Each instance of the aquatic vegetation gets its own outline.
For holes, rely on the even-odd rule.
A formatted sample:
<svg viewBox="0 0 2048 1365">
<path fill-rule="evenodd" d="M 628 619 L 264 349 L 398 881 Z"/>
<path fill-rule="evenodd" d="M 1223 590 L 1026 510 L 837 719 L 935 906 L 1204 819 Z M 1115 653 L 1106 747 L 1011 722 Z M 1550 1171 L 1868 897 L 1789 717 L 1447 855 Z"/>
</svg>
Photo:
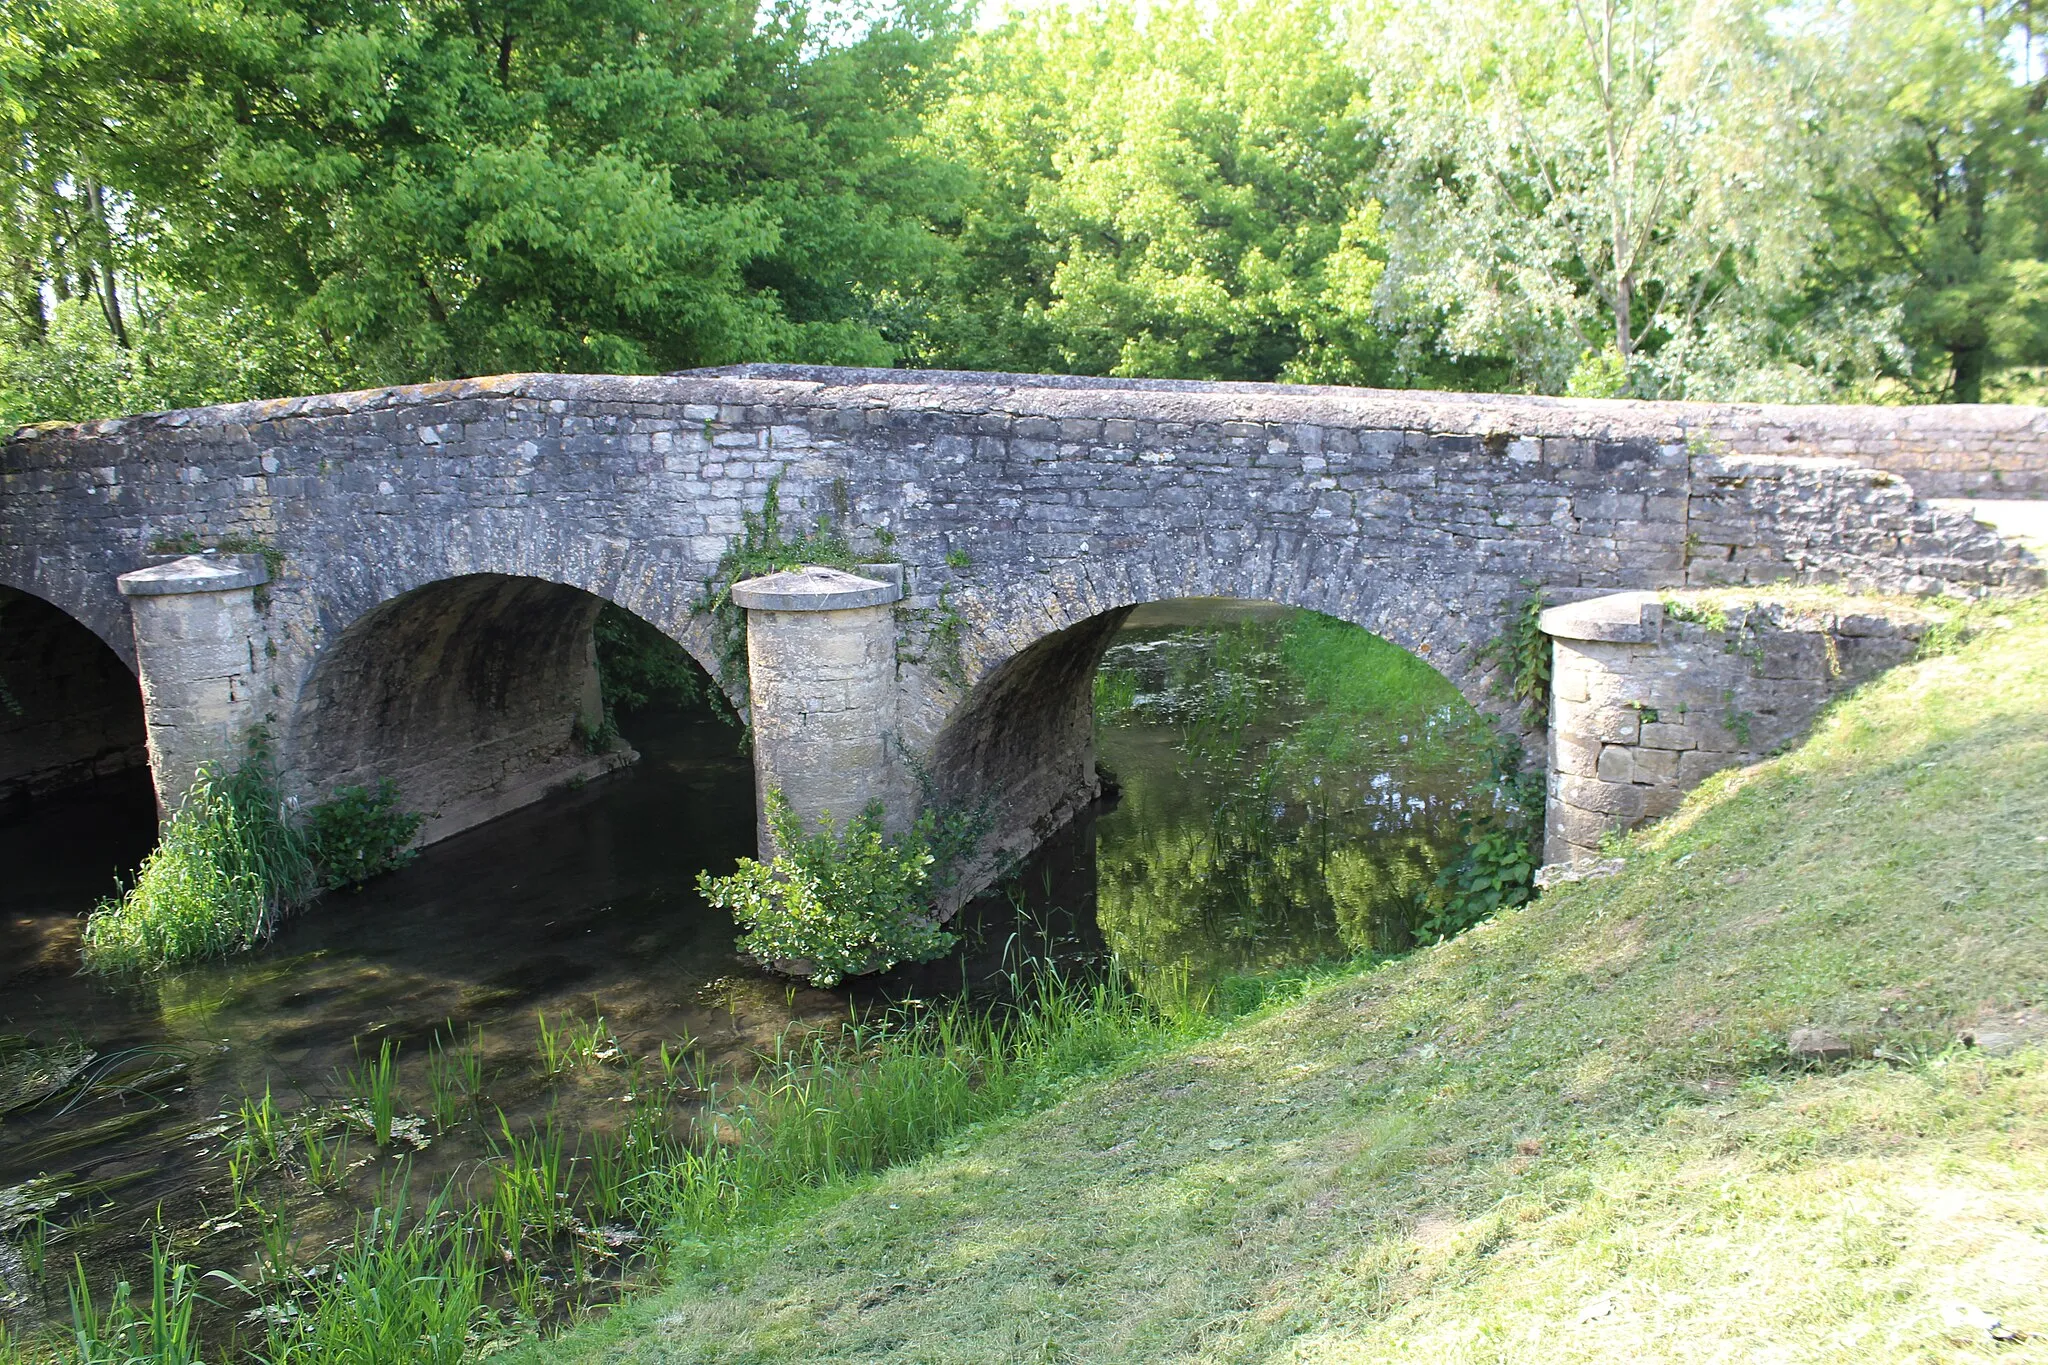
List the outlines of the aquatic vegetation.
<svg viewBox="0 0 2048 1365">
<path fill-rule="evenodd" d="M 82 1263 L 75 1263 L 75 1275 L 70 1288 L 72 1335 L 78 1365 L 200 1365 L 202 1355 L 194 1318 L 200 1297 L 195 1288 L 196 1275 L 191 1266 L 175 1259 L 160 1239 L 152 1242 L 150 1295 L 138 1308 L 127 1280 L 116 1282 L 104 1312 L 99 1307 Z"/>
<path fill-rule="evenodd" d="M 349 888 L 409 863 L 418 851 L 409 847 L 425 817 L 399 806 L 400 793 L 394 782 L 385 777 L 374 786 L 348 786 L 337 789 L 330 799 L 312 807 L 305 816 L 307 846 L 324 887 Z"/>
<path fill-rule="evenodd" d="M 368 1216 L 348 1243 L 332 1252 L 332 1262 L 294 1282 L 289 1311 L 269 1313 L 266 1337 L 249 1354 L 264 1365 L 455 1365 L 469 1350 L 473 1332 L 484 1323 L 486 1282 L 479 1230 L 454 1216 L 446 1189 L 412 1217 L 403 1183 Z"/>
<path fill-rule="evenodd" d="M 369 1128 L 378 1147 L 390 1145 L 399 1104 L 397 1055 L 398 1041 L 387 1036 L 381 1042 L 375 1059 L 362 1058 L 359 1042 L 357 1049 L 358 1063 L 345 1075 L 349 1091 L 362 1102 Z"/>
<path fill-rule="evenodd" d="M 103 902 L 87 920 L 82 943 L 86 970 L 112 974 L 141 974 L 245 950 L 268 935 L 278 916 L 313 893 L 316 874 L 305 835 L 288 816 L 266 753 L 260 748 L 231 771 L 203 764 L 177 812 L 164 826 L 158 844 L 119 899 Z"/>
<path fill-rule="evenodd" d="M 308 1184 L 318 1191 L 335 1187 L 347 1169 L 350 1140 L 349 1131 L 344 1127 L 332 1133 L 328 1131 L 330 1125 L 324 1121 L 308 1123 L 299 1129 L 299 1157 Z"/>
<path fill-rule="evenodd" d="M 767 864 L 743 857 L 734 873 L 718 878 L 699 872 L 698 889 L 713 906 L 731 911 L 745 932 L 738 945 L 760 962 L 806 976 L 816 985 L 830 987 L 848 976 L 884 970 L 899 963 L 928 961 L 949 951 L 957 939 L 938 925 L 933 909 L 934 838 L 941 833 L 939 817 L 928 809 L 906 834 L 891 837 L 883 833 L 879 801 L 837 830 L 827 814 L 816 832 L 808 833 L 777 790 L 766 799 L 767 818 L 780 852 Z"/>
<path fill-rule="evenodd" d="M 459 1048 L 451 1047 L 447 1038 L 438 1032 L 430 1044 L 427 1066 L 431 1113 L 437 1130 L 444 1132 L 475 1113 L 482 1086 L 482 1029 L 473 1027 L 469 1044 Z"/>
</svg>

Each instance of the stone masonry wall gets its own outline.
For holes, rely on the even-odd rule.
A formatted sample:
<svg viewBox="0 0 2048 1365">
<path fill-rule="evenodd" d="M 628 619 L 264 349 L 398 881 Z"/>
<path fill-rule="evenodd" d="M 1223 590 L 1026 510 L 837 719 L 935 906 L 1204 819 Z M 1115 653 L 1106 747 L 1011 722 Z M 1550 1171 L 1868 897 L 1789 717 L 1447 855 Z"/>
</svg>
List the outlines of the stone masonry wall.
<svg viewBox="0 0 2048 1365">
<path fill-rule="evenodd" d="M 1764 595 L 1626 593 L 1545 611 L 1541 626 L 1554 640 L 1545 862 L 1568 863 L 1596 857 L 1603 836 L 1672 813 L 1692 788 L 1717 770 L 1754 762 L 1804 737 L 1827 700 L 1914 655 L 1930 619 L 1926 612 L 1893 600 L 1785 601 Z"/>
<path fill-rule="evenodd" d="M 1970 519 L 1926 507 L 1903 482 L 1848 459 L 1729 453 L 1713 437 L 1725 410 L 1673 405 L 1015 376 L 769 367 L 657 377 L 527 375 L 194 410 L 16 433 L 0 455 L 0 580 L 52 600 L 128 657 L 133 645 L 113 579 L 166 540 L 232 536 L 263 543 L 282 556 L 265 594 L 275 691 L 266 713 L 290 782 L 316 796 L 337 774 L 311 736 L 322 708 L 354 704 L 311 686 L 324 652 L 382 602 L 445 579 L 489 573 L 561 583 L 618 603 L 681 640 L 714 675 L 722 664 L 700 602 L 722 554 L 777 482 L 787 525 L 827 518 L 864 554 L 903 562 L 907 596 L 896 608 L 899 753 L 955 755 L 962 771 L 932 774 L 962 796 L 1029 790 L 1046 811 L 1007 811 L 1019 838 L 1083 795 L 1082 755 L 1025 753 L 1015 735 L 1075 736 L 1064 686 L 1037 719 L 985 703 L 1010 661 L 1041 640 L 1142 601 L 1212 595 L 1281 602 L 1351 621 L 1425 657 L 1485 707 L 1500 708 L 1471 656 L 1533 582 L 1561 601 L 1623 590 L 1793 580 L 1897 591 L 2012 592 L 2040 582 L 2041 568 Z M 1049 676 L 1074 676 L 1093 636 L 1081 631 L 1073 660 L 1048 660 Z M 1075 773 L 1077 790 L 1052 800 L 1039 776 Z"/>
</svg>

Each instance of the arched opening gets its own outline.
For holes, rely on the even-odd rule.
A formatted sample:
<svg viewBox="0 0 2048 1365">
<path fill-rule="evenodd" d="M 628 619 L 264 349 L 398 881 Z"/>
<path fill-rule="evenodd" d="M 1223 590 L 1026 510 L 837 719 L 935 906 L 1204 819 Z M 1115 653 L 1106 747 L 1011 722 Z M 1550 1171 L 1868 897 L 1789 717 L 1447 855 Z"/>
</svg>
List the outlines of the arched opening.
<svg viewBox="0 0 2048 1365">
<path fill-rule="evenodd" d="M 950 800 L 991 802 L 1004 854 L 1025 853 L 1100 791 L 1116 798 L 1093 809 L 1096 919 L 1106 942 L 1132 965 L 1182 969 L 1213 979 L 1324 958 L 1403 951 L 1428 934 L 1439 877 L 1465 848 L 1471 818 L 1493 815 L 1504 742 L 1495 718 L 1474 707 L 1456 684 L 1420 655 L 1335 617 L 1269 602 L 1198 597 L 1114 608 L 1035 642 L 989 674 L 940 735 L 934 763 Z"/>
<path fill-rule="evenodd" d="M 142 698 L 135 675 L 105 642 L 61 609 L 39 597 L 0 584 L 0 811 L 19 807 L 28 800 L 103 777 L 147 767 L 147 753 Z"/>
<path fill-rule="evenodd" d="M 620 717 L 659 693 L 682 694 L 708 705 L 721 694 L 689 656 L 652 625 L 578 588 L 534 578 L 478 573 L 428 584 L 379 605 L 350 625 L 325 649 L 301 696 L 286 778 L 304 799 L 317 800 L 333 789 L 392 780 L 407 807 L 427 815 L 420 842 L 432 842 L 634 761 L 637 752 L 619 729 Z"/>
</svg>

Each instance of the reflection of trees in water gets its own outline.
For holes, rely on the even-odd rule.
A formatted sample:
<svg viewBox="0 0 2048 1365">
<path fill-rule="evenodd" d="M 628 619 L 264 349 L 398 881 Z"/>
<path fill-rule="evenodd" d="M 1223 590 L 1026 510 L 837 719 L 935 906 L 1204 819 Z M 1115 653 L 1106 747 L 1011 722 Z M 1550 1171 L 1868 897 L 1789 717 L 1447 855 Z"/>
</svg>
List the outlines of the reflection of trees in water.
<svg viewBox="0 0 2048 1365">
<path fill-rule="evenodd" d="M 1458 796 L 1469 788 L 1481 764 L 1470 709 L 1433 669 L 1364 632 L 1304 612 L 1276 620 L 1131 634 L 1104 659 L 1117 680 L 1104 690 L 1102 750 L 1123 783 L 1123 803 L 1100 827 L 1098 920 L 1107 938 L 1126 958 L 1149 964 L 1187 963 L 1200 974 L 1280 966 L 1324 957 L 1404 950 L 1455 831 Z"/>
</svg>

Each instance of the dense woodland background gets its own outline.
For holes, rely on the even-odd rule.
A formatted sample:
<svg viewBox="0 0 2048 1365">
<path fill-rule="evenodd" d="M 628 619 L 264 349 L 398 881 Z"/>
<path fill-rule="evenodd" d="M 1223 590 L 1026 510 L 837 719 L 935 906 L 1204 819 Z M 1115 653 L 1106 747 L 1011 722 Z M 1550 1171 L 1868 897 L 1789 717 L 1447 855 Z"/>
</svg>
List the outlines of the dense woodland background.
<svg viewBox="0 0 2048 1365">
<path fill-rule="evenodd" d="M 752 359 L 1677 397 L 1905 401 L 2024 401 L 2041 395 L 2048 353 L 2048 53 L 2029 0 L 1359 0 L 1243 0 L 1043 6 L 1001 18 L 941 0 L 850 11 L 748 0 L 0 0 L 0 196 L 0 420 L 62 419 L 221 400 L 514 370 L 655 371 Z"/>
</svg>

